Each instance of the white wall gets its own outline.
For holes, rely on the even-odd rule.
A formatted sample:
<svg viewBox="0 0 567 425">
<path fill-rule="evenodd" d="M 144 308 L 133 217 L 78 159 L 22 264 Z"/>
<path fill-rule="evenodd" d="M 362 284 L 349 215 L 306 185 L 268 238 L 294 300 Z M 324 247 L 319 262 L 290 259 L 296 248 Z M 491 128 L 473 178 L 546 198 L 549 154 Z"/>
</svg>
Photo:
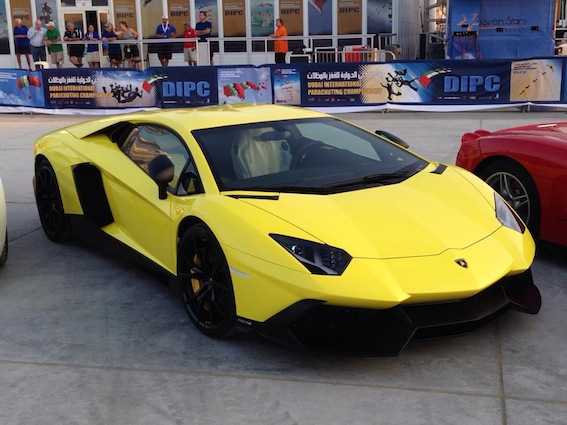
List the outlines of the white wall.
<svg viewBox="0 0 567 425">
<path fill-rule="evenodd" d="M 398 34 L 398 42 L 402 47 L 402 59 L 416 59 L 419 54 L 419 38 L 421 31 L 420 6 L 418 1 L 414 0 L 394 0 L 393 5 L 394 20 L 393 21 L 393 32 Z"/>
</svg>

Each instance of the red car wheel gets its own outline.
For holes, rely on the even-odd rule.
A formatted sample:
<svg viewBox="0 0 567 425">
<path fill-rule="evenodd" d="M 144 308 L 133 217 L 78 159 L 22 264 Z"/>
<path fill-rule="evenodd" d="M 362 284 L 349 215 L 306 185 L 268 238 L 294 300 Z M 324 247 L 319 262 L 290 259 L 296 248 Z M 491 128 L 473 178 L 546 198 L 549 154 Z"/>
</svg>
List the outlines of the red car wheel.
<svg viewBox="0 0 567 425">
<path fill-rule="evenodd" d="M 478 174 L 479 176 L 497 192 L 511 205 L 528 227 L 534 238 L 538 237 L 540 224 L 540 203 L 537 189 L 533 180 L 529 174 L 522 166 L 515 162 L 508 160 L 501 160 L 490 164 Z"/>
</svg>

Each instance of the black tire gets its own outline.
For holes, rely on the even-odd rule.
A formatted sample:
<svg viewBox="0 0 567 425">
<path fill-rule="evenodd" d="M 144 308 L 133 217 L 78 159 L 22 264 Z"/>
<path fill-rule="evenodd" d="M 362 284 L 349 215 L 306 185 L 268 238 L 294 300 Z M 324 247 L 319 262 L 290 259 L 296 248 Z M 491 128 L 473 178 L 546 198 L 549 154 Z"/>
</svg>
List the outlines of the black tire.
<svg viewBox="0 0 567 425">
<path fill-rule="evenodd" d="M 50 163 L 46 159 L 42 159 L 36 166 L 35 177 L 35 196 L 40 220 L 44 231 L 48 238 L 54 242 L 60 243 L 69 239 L 71 234 L 69 220 L 64 211 L 56 175 Z"/>
<path fill-rule="evenodd" d="M 190 227 L 181 238 L 178 251 L 178 278 L 185 308 L 194 325 L 203 333 L 211 337 L 220 338 L 231 334 L 236 322 L 236 311 L 234 293 L 227 261 L 218 242 L 208 227 L 200 223 Z"/>
<path fill-rule="evenodd" d="M 7 259 L 8 253 L 8 234 L 6 230 L 6 236 L 4 246 L 0 255 L 0 266 L 3 266 L 5 263 Z"/>
<path fill-rule="evenodd" d="M 532 178 L 526 170 L 519 164 L 510 160 L 499 160 L 489 165 L 478 175 L 506 200 L 514 209 L 528 227 L 535 239 L 539 234 L 541 213 L 540 206 L 540 202 L 537 188 Z"/>
</svg>

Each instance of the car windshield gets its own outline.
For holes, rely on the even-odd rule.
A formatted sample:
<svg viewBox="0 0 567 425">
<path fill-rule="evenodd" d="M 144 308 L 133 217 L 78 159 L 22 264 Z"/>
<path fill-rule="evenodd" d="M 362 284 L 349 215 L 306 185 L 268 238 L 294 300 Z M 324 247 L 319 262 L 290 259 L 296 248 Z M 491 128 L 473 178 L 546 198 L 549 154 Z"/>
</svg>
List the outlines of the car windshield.
<svg viewBox="0 0 567 425">
<path fill-rule="evenodd" d="M 426 167 L 428 163 L 398 145 L 386 141 L 371 133 L 332 117 L 267 122 L 196 130 L 194 134 L 207 159 L 220 190 L 238 190 L 313 193 L 329 193 L 353 190 L 374 186 L 394 184 L 404 180 Z"/>
</svg>

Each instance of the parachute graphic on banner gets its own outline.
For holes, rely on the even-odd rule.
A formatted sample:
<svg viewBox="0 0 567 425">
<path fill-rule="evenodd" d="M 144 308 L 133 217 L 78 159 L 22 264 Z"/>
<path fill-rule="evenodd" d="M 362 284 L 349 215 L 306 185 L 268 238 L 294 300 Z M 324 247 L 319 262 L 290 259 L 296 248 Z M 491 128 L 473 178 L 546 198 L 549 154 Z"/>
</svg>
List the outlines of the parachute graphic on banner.
<svg viewBox="0 0 567 425">
<path fill-rule="evenodd" d="M 31 86 L 36 87 L 41 87 L 41 81 L 38 76 L 29 75 L 27 76 L 22 76 L 17 79 L 17 87 L 20 89 Z"/>
<path fill-rule="evenodd" d="M 258 85 L 250 81 L 245 81 L 241 83 L 238 82 L 227 84 L 223 86 L 223 91 L 225 96 L 229 97 L 236 96 L 243 100 L 245 97 L 245 90 L 250 89 L 256 91 L 262 89 L 266 89 L 265 85 L 263 84 Z"/>
</svg>

